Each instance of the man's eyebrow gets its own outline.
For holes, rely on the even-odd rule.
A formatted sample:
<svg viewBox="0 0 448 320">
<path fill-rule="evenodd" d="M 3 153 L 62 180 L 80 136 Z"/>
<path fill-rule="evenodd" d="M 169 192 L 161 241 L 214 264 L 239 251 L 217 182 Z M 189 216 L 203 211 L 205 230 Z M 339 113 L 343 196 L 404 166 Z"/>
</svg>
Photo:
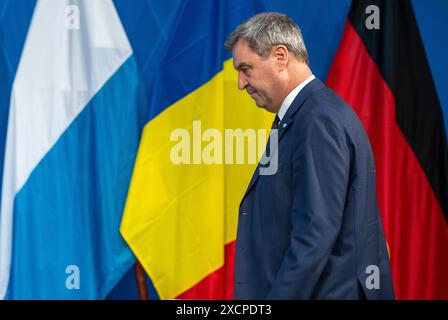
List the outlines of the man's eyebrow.
<svg viewBox="0 0 448 320">
<path fill-rule="evenodd" d="M 242 62 L 244 63 L 240 63 L 237 67 L 236 65 L 236 70 L 240 70 L 245 67 L 250 67 L 250 65 L 247 65 L 249 64 Z"/>
</svg>

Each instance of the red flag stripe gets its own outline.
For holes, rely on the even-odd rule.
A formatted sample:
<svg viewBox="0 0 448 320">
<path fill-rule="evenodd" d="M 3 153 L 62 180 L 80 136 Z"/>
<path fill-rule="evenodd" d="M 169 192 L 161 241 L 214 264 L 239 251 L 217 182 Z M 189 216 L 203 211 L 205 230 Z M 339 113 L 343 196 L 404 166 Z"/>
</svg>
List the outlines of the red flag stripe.
<svg viewBox="0 0 448 320">
<path fill-rule="evenodd" d="M 234 268 L 235 246 L 235 240 L 225 246 L 225 262 L 223 266 L 203 279 L 198 283 L 177 297 L 177 299 L 208 299 L 229 300 L 233 299 L 233 290 Z"/>
</svg>

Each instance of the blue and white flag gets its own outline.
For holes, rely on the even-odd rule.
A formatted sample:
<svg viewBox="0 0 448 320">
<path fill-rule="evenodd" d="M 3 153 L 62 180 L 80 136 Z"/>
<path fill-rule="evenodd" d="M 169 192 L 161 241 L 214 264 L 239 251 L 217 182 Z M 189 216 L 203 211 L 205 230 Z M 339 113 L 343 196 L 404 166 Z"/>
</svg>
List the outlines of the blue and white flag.
<svg viewBox="0 0 448 320">
<path fill-rule="evenodd" d="M 119 228 L 139 141 L 146 102 L 144 90 L 139 80 L 136 60 L 112 0 L 44 0 L 28 1 L 1 1 L 0 7 L 0 157 L 3 170 L 1 190 L 0 241 L 0 298 L 19 299 L 103 299 L 136 260 L 119 233 Z"/>
</svg>

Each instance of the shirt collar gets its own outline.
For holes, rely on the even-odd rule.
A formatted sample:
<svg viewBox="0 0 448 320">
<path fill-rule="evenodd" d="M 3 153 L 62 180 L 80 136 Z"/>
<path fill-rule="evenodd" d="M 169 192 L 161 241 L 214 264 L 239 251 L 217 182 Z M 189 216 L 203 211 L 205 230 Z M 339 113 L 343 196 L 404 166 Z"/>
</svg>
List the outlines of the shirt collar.
<svg viewBox="0 0 448 320">
<path fill-rule="evenodd" d="M 291 91 L 284 100 L 277 114 L 280 120 L 281 121 L 292 103 L 301 90 L 309 83 L 316 78 L 313 74 Z"/>
</svg>

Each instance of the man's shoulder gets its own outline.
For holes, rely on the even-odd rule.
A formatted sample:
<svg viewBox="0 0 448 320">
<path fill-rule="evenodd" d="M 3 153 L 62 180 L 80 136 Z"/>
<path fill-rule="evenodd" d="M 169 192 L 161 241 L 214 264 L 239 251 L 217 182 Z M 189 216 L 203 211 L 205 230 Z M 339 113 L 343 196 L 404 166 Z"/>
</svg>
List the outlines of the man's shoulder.
<svg viewBox="0 0 448 320">
<path fill-rule="evenodd" d="M 344 111 L 347 107 L 343 100 L 338 97 L 331 89 L 325 87 L 313 93 L 302 105 L 295 116 L 295 122 L 300 122 L 302 127 L 305 125 L 316 122 L 339 123 L 343 120 L 343 115 Z"/>
<path fill-rule="evenodd" d="M 318 116 L 321 114 L 330 113 L 336 115 L 343 115 L 344 113 L 352 111 L 352 109 L 347 102 L 342 99 L 335 91 L 327 87 L 325 87 L 320 90 L 314 92 L 304 104 L 304 109 L 310 113 L 308 116 Z"/>
<path fill-rule="evenodd" d="M 305 101 L 296 116 L 297 121 L 306 123 L 323 122 L 339 127 L 353 128 L 354 124 L 356 128 L 361 123 L 354 109 L 334 91 L 327 87 L 325 87 L 315 92 Z"/>
</svg>

